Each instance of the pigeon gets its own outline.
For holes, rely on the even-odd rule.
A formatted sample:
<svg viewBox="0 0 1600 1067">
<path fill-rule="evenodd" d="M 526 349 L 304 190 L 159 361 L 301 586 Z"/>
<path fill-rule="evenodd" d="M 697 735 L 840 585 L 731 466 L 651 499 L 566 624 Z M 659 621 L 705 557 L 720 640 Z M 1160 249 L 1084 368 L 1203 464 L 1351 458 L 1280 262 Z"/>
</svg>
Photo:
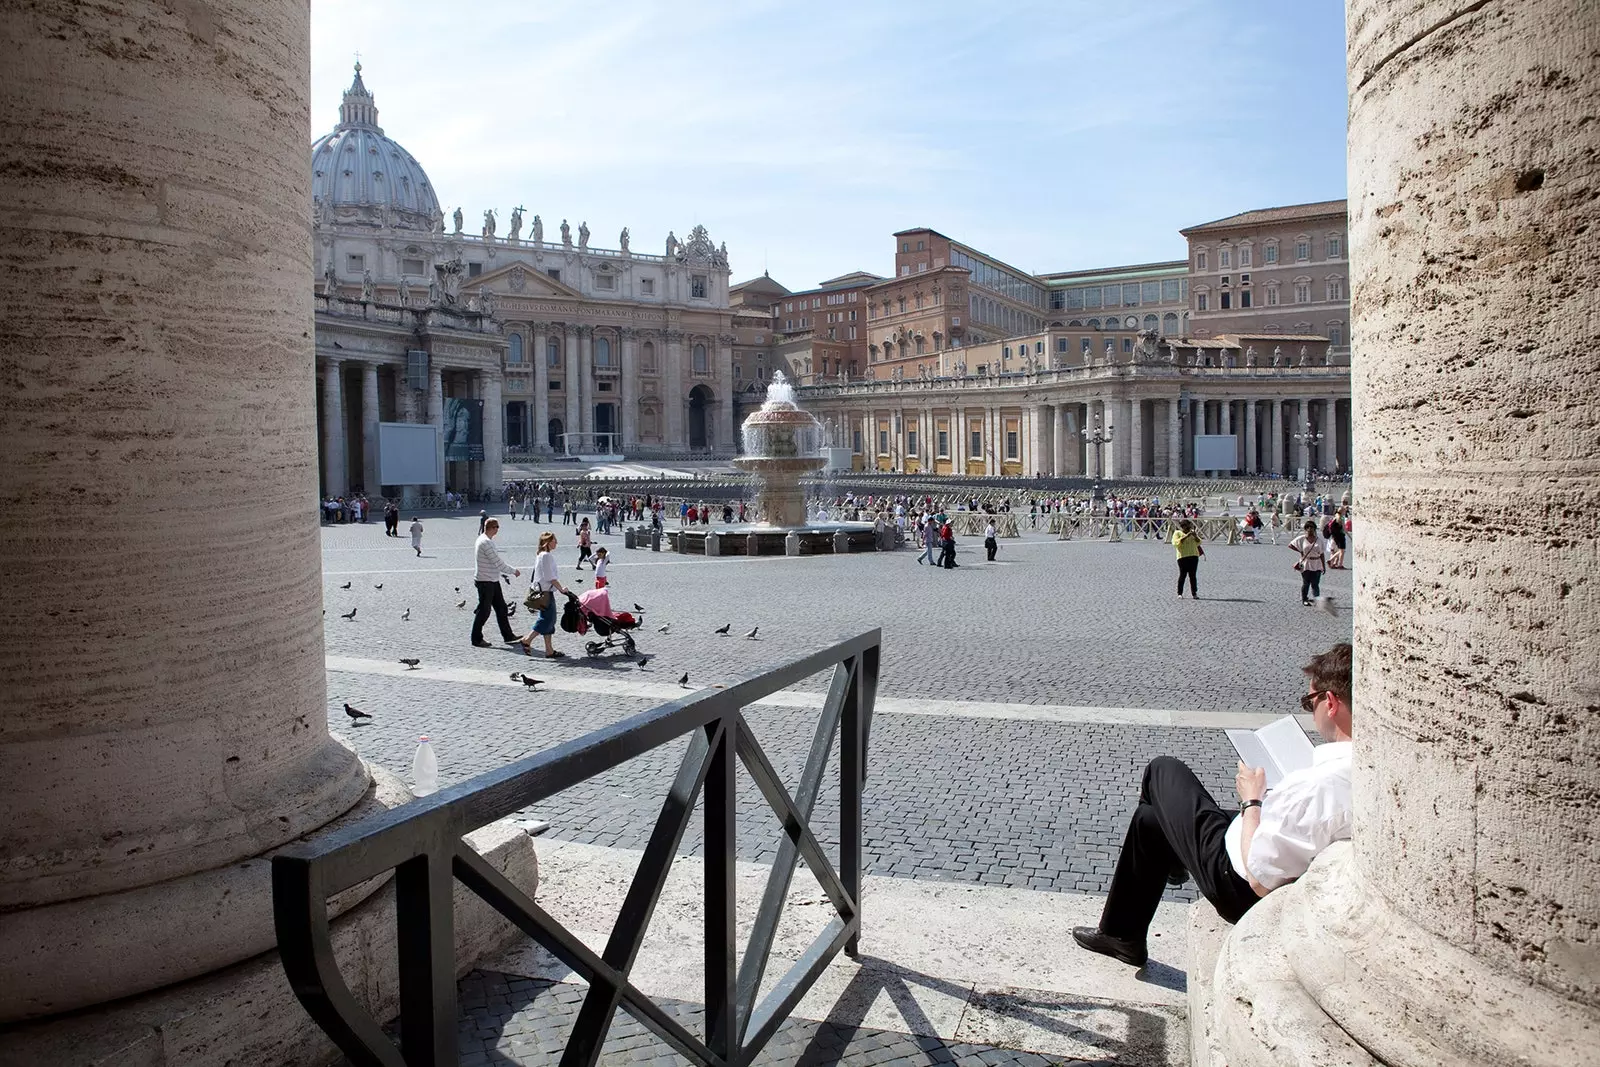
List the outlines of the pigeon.
<svg viewBox="0 0 1600 1067">
<path fill-rule="evenodd" d="M 644 607 L 636 602 L 633 604 L 633 608 L 636 613 L 642 614 L 645 610 Z"/>
<path fill-rule="evenodd" d="M 341 618 L 348 620 L 354 620 L 358 609 L 354 608 L 347 614 L 341 614 Z"/>
<path fill-rule="evenodd" d="M 669 632 L 671 624 L 667 623 L 657 628 L 657 632 L 664 634 Z"/>
<path fill-rule="evenodd" d="M 756 639 L 759 629 L 759 625 L 744 635 L 746 639 Z"/>
<path fill-rule="evenodd" d="M 642 669 L 647 665 L 651 657 L 640 653 L 637 663 L 638 667 Z"/>
<path fill-rule="evenodd" d="M 401 617 L 401 621 L 410 621 L 411 609 L 407 608 L 403 613 Z"/>
<path fill-rule="evenodd" d="M 457 606 L 458 610 L 464 609 L 467 603 L 467 600 L 461 600 Z"/>
<path fill-rule="evenodd" d="M 455 587 L 455 593 L 460 593 L 461 590 L 459 586 Z"/>
<path fill-rule="evenodd" d="M 730 633 L 731 627 L 731 622 L 713 631 L 719 635 L 726 636 Z"/>
<path fill-rule="evenodd" d="M 362 719 L 369 719 L 373 717 L 370 714 L 355 708 L 348 703 L 344 703 L 343 707 L 346 714 L 351 720 L 358 721 Z"/>
<path fill-rule="evenodd" d="M 679 687 L 688 687 L 689 681 L 689 676 L 688 672 L 685 672 L 678 681 Z"/>
<path fill-rule="evenodd" d="M 529 689 L 533 689 L 540 684 L 542 684 L 542 680 L 525 675 L 521 675 L 520 679 L 523 685 Z"/>
<path fill-rule="evenodd" d="M 398 661 L 405 665 L 408 670 L 415 670 L 419 668 L 420 663 L 420 659 L 416 658 L 402 658 Z"/>
<path fill-rule="evenodd" d="M 383 583 L 378 583 L 374 585 L 374 590 L 383 590 Z"/>
<path fill-rule="evenodd" d="M 340 588 L 344 590 L 348 590 L 352 588 L 353 582 L 345 582 Z"/>
</svg>

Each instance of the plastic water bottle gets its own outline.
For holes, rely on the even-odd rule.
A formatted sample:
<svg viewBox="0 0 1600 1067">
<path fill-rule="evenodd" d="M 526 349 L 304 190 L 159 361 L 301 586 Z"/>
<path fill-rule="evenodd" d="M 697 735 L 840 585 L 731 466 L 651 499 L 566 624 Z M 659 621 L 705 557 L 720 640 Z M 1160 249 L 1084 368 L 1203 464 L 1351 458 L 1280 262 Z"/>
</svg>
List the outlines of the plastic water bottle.
<svg viewBox="0 0 1600 1067">
<path fill-rule="evenodd" d="M 438 790 L 438 767 L 436 755 L 427 735 L 420 737 L 414 756 L 412 765 L 413 793 L 417 797 L 426 796 Z"/>
</svg>

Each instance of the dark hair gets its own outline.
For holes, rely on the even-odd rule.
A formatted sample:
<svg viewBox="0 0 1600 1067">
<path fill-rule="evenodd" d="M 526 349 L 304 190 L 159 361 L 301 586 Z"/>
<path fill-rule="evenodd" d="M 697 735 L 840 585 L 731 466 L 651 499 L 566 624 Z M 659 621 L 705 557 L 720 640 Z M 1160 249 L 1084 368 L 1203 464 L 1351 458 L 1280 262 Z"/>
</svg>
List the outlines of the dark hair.
<svg viewBox="0 0 1600 1067">
<path fill-rule="evenodd" d="M 1353 709 L 1352 696 L 1352 645 L 1346 641 L 1333 646 L 1325 652 L 1315 656 L 1304 666 L 1303 671 L 1316 689 L 1330 692 Z"/>
</svg>

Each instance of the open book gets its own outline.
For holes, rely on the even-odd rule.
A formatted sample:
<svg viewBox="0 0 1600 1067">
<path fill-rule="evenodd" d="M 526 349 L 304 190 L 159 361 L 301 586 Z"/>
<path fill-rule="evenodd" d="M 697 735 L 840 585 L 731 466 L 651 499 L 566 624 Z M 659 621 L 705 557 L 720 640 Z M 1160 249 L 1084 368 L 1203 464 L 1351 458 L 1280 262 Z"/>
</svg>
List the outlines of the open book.
<svg viewBox="0 0 1600 1067">
<path fill-rule="evenodd" d="M 1294 716 L 1286 716 L 1256 730 L 1229 729 L 1224 732 L 1246 766 L 1265 768 L 1267 789 L 1274 788 L 1287 774 L 1310 767 L 1312 763 L 1314 747 Z"/>
</svg>

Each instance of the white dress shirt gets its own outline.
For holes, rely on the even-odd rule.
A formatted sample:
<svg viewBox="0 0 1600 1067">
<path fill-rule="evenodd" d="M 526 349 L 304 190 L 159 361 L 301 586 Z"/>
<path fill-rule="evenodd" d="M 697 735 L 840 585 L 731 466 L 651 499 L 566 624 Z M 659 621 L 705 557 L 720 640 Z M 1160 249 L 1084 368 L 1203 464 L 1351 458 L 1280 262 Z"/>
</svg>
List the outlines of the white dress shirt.
<svg viewBox="0 0 1600 1067">
<path fill-rule="evenodd" d="M 1314 749 L 1312 767 L 1286 775 L 1263 799 L 1260 822 L 1252 838 L 1248 866 L 1241 856 L 1242 814 L 1234 818 L 1226 831 L 1225 843 L 1233 869 L 1242 878 L 1252 878 L 1271 891 L 1304 875 L 1312 860 L 1331 842 L 1350 839 L 1352 818 L 1352 742 L 1327 742 Z"/>
<path fill-rule="evenodd" d="M 484 582 L 499 582 L 502 576 L 511 576 L 513 572 L 504 562 L 500 556 L 492 538 L 486 532 L 477 536 L 475 544 L 475 581 Z"/>
<path fill-rule="evenodd" d="M 537 554 L 532 574 L 532 585 L 534 589 L 544 591 L 551 591 L 558 576 L 557 563 L 554 553 L 549 551 L 544 551 Z"/>
</svg>

